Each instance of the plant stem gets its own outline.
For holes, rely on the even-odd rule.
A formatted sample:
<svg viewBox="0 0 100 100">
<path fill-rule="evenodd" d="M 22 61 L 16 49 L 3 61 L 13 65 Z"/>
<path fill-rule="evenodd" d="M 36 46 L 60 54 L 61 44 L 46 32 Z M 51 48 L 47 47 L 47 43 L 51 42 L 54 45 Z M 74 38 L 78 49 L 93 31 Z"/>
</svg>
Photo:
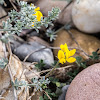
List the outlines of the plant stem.
<svg viewBox="0 0 100 100">
<path fill-rule="evenodd" d="M 17 29 L 0 29 L 0 31 L 15 31 L 19 29 Z"/>
<path fill-rule="evenodd" d="M 58 65 L 59 63 L 59 59 L 58 61 L 54 67 L 50 72 L 45 75 L 45 78 L 47 78 L 55 69 Z"/>
</svg>

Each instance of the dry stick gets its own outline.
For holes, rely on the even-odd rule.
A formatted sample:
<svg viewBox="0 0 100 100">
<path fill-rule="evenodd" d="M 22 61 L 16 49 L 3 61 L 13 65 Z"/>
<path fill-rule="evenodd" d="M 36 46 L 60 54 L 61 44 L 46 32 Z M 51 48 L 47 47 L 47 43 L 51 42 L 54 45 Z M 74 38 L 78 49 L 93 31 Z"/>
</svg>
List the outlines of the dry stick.
<svg viewBox="0 0 100 100">
<path fill-rule="evenodd" d="M 25 66 L 25 63 L 24 65 L 26 68 L 37 76 L 39 77 L 41 77 L 29 68 L 30 67 Z"/>
<path fill-rule="evenodd" d="M 34 94 L 34 90 L 33 93 L 32 92 L 31 96 L 28 97 L 28 100 L 31 100 L 32 96 L 34 96 L 35 92 Z"/>
<path fill-rule="evenodd" d="M 0 17 L 0 20 L 8 16 L 8 14 L 7 14 L 4 16 Z"/>
<path fill-rule="evenodd" d="M 13 0 L 9 0 L 15 10 L 17 11 L 17 8 L 12 1 Z"/>
<path fill-rule="evenodd" d="M 64 67 L 58 68 L 53 69 L 55 70 L 59 69 L 58 70 L 69 68 L 74 66 L 73 65 L 69 65 Z M 50 71 L 54 68 L 50 69 L 38 72 L 41 74 L 41 73 L 45 73 Z"/>
<path fill-rule="evenodd" d="M 6 49 L 5 43 L 1 43 L 3 44 L 3 49 L 5 58 L 7 58 Z"/>
<path fill-rule="evenodd" d="M 66 6 L 65 6 L 61 12 L 62 13 L 73 1 L 74 0 L 70 0 Z"/>
<path fill-rule="evenodd" d="M 0 31 L 17 31 L 19 29 L 0 29 Z"/>
<path fill-rule="evenodd" d="M 34 53 L 44 49 L 46 49 L 46 47 L 39 49 L 31 52 L 31 53 L 27 55 L 23 61 L 24 62 Z"/>
<path fill-rule="evenodd" d="M 47 96 L 50 100 L 52 100 L 52 99 L 48 94 L 47 92 L 43 90 L 43 91 Z"/>
<path fill-rule="evenodd" d="M 8 68 L 11 80 L 11 81 L 15 82 L 14 81 L 10 67 L 10 63 L 12 55 L 11 48 L 10 47 L 10 43 L 8 43 L 7 46 L 8 51 L 10 55 L 9 60 L 9 62 L 7 66 L 8 66 Z M 14 96 L 15 100 L 17 100 L 17 94 L 15 88 L 13 86 L 14 92 Z"/>
<path fill-rule="evenodd" d="M 70 30 L 67 30 L 67 31 L 72 38 L 78 46 L 83 53 L 87 56 L 89 57 L 89 55 L 80 47 L 79 43 L 78 43 Z"/>
<path fill-rule="evenodd" d="M 34 90 L 31 94 L 32 95 L 28 97 L 28 100 L 32 100 L 31 99 L 35 94 Z"/>
</svg>

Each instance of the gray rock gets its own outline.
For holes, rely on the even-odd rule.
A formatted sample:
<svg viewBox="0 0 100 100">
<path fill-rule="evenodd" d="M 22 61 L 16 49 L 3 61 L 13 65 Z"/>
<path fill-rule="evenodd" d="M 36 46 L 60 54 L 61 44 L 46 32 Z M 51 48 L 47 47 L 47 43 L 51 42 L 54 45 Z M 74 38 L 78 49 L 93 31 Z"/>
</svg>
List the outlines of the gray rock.
<svg viewBox="0 0 100 100">
<path fill-rule="evenodd" d="M 69 85 L 67 85 L 62 88 L 62 93 L 59 97 L 58 100 L 65 100 L 66 93 L 68 89 Z"/>
<path fill-rule="evenodd" d="M 21 43 L 17 41 L 12 40 L 14 41 L 10 42 L 11 44 L 11 48 L 13 52 L 14 50 L 15 49 L 21 45 Z"/>
<path fill-rule="evenodd" d="M 27 60 L 27 61 L 32 62 L 38 62 L 42 59 L 47 66 L 45 67 L 48 68 L 49 68 L 52 63 L 53 65 L 54 61 L 53 54 L 51 50 L 52 49 L 47 48 L 45 49 L 41 49 L 46 47 L 36 42 L 32 42 L 28 44 L 23 44 L 14 50 L 14 54 L 18 56 L 21 60 L 24 60 L 25 57 L 32 52 L 33 52 L 35 53 L 31 54 Z"/>
</svg>

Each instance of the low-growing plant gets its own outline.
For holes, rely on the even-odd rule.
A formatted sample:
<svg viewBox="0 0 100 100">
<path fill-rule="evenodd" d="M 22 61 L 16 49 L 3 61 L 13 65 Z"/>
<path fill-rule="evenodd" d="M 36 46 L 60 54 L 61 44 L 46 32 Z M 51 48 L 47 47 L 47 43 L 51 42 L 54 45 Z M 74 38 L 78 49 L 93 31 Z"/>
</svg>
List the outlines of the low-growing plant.
<svg viewBox="0 0 100 100">
<path fill-rule="evenodd" d="M 60 9 L 56 7 L 51 9 L 53 10 L 48 12 L 48 17 L 44 17 L 40 11 L 40 8 L 35 6 L 34 5 L 34 4 L 29 5 L 29 4 L 26 3 L 28 2 L 20 1 L 20 10 L 19 12 L 14 10 L 10 10 L 12 11 L 8 13 L 9 18 L 8 19 L 5 23 L 3 20 L 3 29 L 0 29 L 2 31 L 6 31 L 6 34 L 1 37 L 1 39 L 2 41 L 7 43 L 11 35 L 12 36 L 13 34 L 17 34 L 20 35 L 21 31 L 24 29 L 35 29 L 38 33 L 39 31 L 39 30 L 41 27 L 42 26 L 46 27 L 47 29 L 48 25 L 53 25 L 52 21 L 56 20 L 58 18 L 60 11 Z"/>
</svg>

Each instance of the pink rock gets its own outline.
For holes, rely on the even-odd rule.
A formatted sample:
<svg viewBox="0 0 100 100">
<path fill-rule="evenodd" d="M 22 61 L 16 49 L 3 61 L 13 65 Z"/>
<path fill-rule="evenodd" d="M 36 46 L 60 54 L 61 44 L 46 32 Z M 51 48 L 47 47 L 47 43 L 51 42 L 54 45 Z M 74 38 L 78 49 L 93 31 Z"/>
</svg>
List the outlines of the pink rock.
<svg viewBox="0 0 100 100">
<path fill-rule="evenodd" d="M 95 64 L 87 68 L 81 72 L 76 76 L 72 82 L 69 87 L 66 95 L 66 99 L 64 100 L 100 100 L 100 63 L 96 63 L 98 64 Z"/>
</svg>

